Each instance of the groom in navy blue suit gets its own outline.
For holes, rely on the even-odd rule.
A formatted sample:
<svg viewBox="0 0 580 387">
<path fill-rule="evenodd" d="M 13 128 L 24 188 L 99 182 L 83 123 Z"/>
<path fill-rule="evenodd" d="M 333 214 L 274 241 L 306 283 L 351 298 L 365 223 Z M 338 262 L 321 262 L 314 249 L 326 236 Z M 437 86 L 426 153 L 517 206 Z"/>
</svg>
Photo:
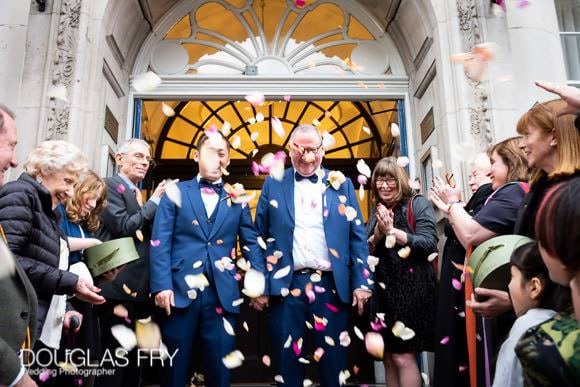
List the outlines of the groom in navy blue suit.
<svg viewBox="0 0 580 387">
<path fill-rule="evenodd" d="M 339 374 L 347 368 L 347 352 L 348 318 L 351 305 L 356 306 L 361 314 L 373 288 L 371 274 L 367 264 L 368 252 L 366 235 L 353 184 L 339 172 L 320 169 L 324 153 L 322 137 L 316 128 L 310 125 L 300 125 L 294 129 L 290 139 L 290 155 L 293 167 L 286 170 L 282 182 L 268 177 L 263 186 L 256 213 L 255 225 L 264 240 L 274 240 L 267 245 L 266 254 L 269 266 L 269 308 L 271 320 L 273 356 L 278 373 L 277 382 L 285 386 L 299 387 L 303 386 L 305 358 L 311 354 L 302 345 L 308 323 L 313 328 L 314 358 L 318 361 L 321 386 L 339 386 Z"/>
<path fill-rule="evenodd" d="M 257 237 L 248 205 L 231 203 L 223 187 L 221 170 L 229 165 L 229 143 L 221 134 L 215 133 L 209 136 L 204 135 L 198 142 L 195 159 L 199 166 L 199 173 L 194 179 L 178 184 L 182 199 L 180 208 L 165 195 L 160 202 L 154 222 L 150 266 L 151 290 L 157 305 L 165 310 L 167 315 L 160 322 L 163 339 L 171 355 L 178 350 L 172 364 L 163 368 L 162 386 L 182 387 L 189 383 L 190 366 L 194 349 L 200 351 L 202 360 L 206 386 L 230 386 L 230 372 L 222 360 L 236 348 L 233 333 L 239 308 L 240 295 L 234 261 L 230 257 L 234 254 L 238 235 L 244 257 L 250 262 L 252 268 L 264 273 L 265 269 L 263 257 L 257 242 Z M 260 306 L 261 296 L 251 302 Z"/>
</svg>

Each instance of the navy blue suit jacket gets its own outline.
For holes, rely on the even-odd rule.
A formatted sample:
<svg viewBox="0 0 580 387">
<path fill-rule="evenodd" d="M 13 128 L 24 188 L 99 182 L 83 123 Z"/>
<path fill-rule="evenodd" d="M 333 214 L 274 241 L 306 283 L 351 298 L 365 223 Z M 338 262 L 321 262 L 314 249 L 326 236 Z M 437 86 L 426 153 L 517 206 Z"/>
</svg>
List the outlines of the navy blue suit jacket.
<svg viewBox="0 0 580 387">
<path fill-rule="evenodd" d="M 354 187 L 351 180 L 347 178 L 337 191 L 329 186 L 323 194 L 323 219 L 326 241 L 329 252 L 334 280 L 337 292 L 342 302 L 347 303 L 351 302 L 353 290 L 359 288 L 373 289 L 372 276 L 367 265 L 368 249 L 366 234 Z M 282 288 L 289 288 L 293 273 L 293 235 L 295 224 L 294 191 L 294 169 L 290 168 L 285 171 L 284 179 L 280 182 L 268 177 L 263 186 L 256 213 L 255 225 L 263 239 L 274 238 L 274 242 L 269 243 L 265 255 L 273 255 L 274 251 L 279 250 L 283 255 L 273 267 L 269 276 L 270 295 L 280 295 Z M 357 212 L 357 220 L 348 221 L 345 216 L 340 214 L 338 209 L 341 195 L 346 199 L 344 205 L 354 207 Z M 289 265 L 291 269 L 288 275 L 278 279 L 273 278 L 275 272 Z M 322 181 L 326 185 L 329 170 L 325 170 L 325 176 Z M 270 204 L 271 200 L 276 200 L 278 204 L 277 208 Z"/>
<path fill-rule="evenodd" d="M 207 217 L 198 182 L 194 179 L 177 184 L 182 194 L 182 207 L 178 207 L 164 195 L 158 207 L 154 222 L 152 237 L 153 245 L 150 251 L 150 268 L 151 292 L 156 293 L 165 290 L 174 290 L 175 307 L 186 308 L 192 301 L 187 294 L 190 289 L 185 280 L 185 276 L 203 273 L 205 265 L 211 265 L 210 271 L 222 307 L 230 313 L 239 313 L 239 306 L 232 306 L 233 301 L 240 298 L 238 281 L 234 278 L 236 269 L 220 271 L 214 264 L 223 257 L 230 257 L 235 250 L 238 234 L 244 257 L 251 263 L 251 267 L 261 272 L 265 271 L 263 256 L 257 243 L 257 234 L 252 222 L 249 207 L 232 203 L 228 205 L 227 194 L 223 191 L 217 206 L 218 211 L 215 221 L 210 229 L 206 221 Z M 192 267 L 196 261 L 203 261 L 203 266 L 196 268 Z"/>
</svg>

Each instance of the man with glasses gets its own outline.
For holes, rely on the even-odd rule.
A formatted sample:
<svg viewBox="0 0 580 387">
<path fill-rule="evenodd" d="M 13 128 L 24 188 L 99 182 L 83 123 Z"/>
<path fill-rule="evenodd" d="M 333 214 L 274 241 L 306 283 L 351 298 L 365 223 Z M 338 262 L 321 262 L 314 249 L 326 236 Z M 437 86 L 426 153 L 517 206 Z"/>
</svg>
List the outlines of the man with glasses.
<svg viewBox="0 0 580 387">
<path fill-rule="evenodd" d="M 152 224 L 159 202 L 165 191 L 166 182 L 160 182 L 149 200 L 143 202 L 142 194 L 138 185 L 145 177 L 152 162 L 149 144 L 140 139 L 130 139 L 119 146 L 115 159 L 118 171 L 113 177 L 106 179 L 108 189 L 107 196 L 107 205 L 102 214 L 102 226 L 96 236 L 103 241 L 126 237 L 133 237 L 140 258 L 130 263 L 122 270 L 114 281 L 102 285 L 102 294 L 108 302 L 98 308 L 102 338 L 103 350 L 107 349 L 114 354 L 119 344 L 111 333 L 111 327 L 120 323 L 134 329 L 134 321 L 151 316 L 151 304 L 149 286 L 149 250 Z M 140 372 L 132 352 L 129 357 L 130 364 L 126 367 L 116 368 L 114 374 L 96 378 L 96 386 L 114 387 L 119 386 L 139 386 Z M 128 311 L 127 318 L 115 315 L 114 308 L 118 305 L 123 305 Z"/>
<path fill-rule="evenodd" d="M 324 386 L 339 386 L 339 379 L 347 368 L 347 348 L 341 344 L 347 335 L 350 306 L 356 306 L 361 314 L 372 292 L 372 278 L 367 264 L 368 250 L 365 231 L 353 184 L 338 172 L 321 168 L 324 152 L 321 135 L 313 125 L 300 125 L 294 129 L 290 138 L 290 156 L 293 167 L 286 170 L 282 181 L 266 178 L 257 207 L 255 225 L 263 239 L 268 242 L 265 252 L 270 271 L 269 282 L 270 296 L 268 301 L 272 326 L 272 349 L 278 374 L 277 381 L 286 386 L 302 386 L 304 377 L 304 359 L 314 352 L 319 365 L 320 384 Z M 307 325 L 313 326 L 313 349 L 301 348 Z"/>
</svg>

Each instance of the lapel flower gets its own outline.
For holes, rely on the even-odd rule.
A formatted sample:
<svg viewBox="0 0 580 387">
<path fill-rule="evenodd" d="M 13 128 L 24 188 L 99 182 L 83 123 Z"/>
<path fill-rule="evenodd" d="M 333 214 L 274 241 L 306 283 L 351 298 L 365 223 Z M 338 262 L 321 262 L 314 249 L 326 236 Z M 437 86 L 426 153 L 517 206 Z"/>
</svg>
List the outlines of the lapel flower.
<svg viewBox="0 0 580 387">
<path fill-rule="evenodd" d="M 339 171 L 330 171 L 328 175 L 328 185 L 330 186 L 335 190 L 339 190 L 340 186 L 346 181 L 346 179 L 343 173 Z"/>
<path fill-rule="evenodd" d="M 224 191 L 228 194 L 223 199 L 229 199 L 236 204 L 240 204 L 244 205 L 253 200 L 256 194 L 255 192 L 249 195 L 246 193 L 245 189 L 242 184 L 238 183 L 231 185 L 227 183 L 224 186 Z"/>
</svg>

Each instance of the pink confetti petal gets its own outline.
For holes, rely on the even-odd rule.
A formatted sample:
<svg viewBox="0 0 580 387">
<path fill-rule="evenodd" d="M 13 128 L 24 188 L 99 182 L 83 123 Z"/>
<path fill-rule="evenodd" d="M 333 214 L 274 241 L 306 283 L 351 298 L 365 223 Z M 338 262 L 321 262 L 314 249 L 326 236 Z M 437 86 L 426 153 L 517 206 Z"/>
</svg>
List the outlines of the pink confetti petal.
<svg viewBox="0 0 580 387">
<path fill-rule="evenodd" d="M 301 349 L 296 341 L 292 345 L 293 350 L 296 356 L 300 356 L 301 350 Z"/>
<path fill-rule="evenodd" d="M 305 0 L 295 0 L 295 5 L 298 7 L 303 7 L 305 4 Z"/>
<path fill-rule="evenodd" d="M 254 176 L 258 176 L 260 173 L 260 165 L 255 161 L 252 162 L 252 166 L 251 168 L 254 175 Z"/>
<path fill-rule="evenodd" d="M 375 319 L 375 320 L 370 322 L 371 327 L 374 331 L 378 331 L 384 328 L 386 328 L 385 322 L 379 319 Z"/>
<path fill-rule="evenodd" d="M 257 92 L 253 93 L 252 93 L 245 96 L 246 101 L 247 101 L 254 106 L 258 106 L 263 104 L 265 102 L 265 98 L 263 94 Z"/>
<path fill-rule="evenodd" d="M 467 368 L 468 367 L 464 365 L 460 365 L 462 366 L 459 366 L 459 372 L 464 372 Z"/>
<path fill-rule="evenodd" d="M 317 285 L 316 286 L 315 284 L 314 289 L 315 292 L 321 294 L 319 293 L 324 293 L 326 291 L 325 288 Z"/>
<path fill-rule="evenodd" d="M 290 102 L 291 98 L 291 95 L 284 95 L 283 99 L 285 100 L 283 101 Z"/>
<path fill-rule="evenodd" d="M 151 240 L 150 242 L 151 246 L 156 247 L 158 247 L 160 245 L 160 241 L 158 240 Z"/>
<path fill-rule="evenodd" d="M 454 278 L 452 278 L 452 286 L 458 291 L 462 289 L 462 285 L 460 281 L 458 279 Z"/>
<path fill-rule="evenodd" d="M 316 331 L 324 331 L 326 327 L 326 325 L 324 323 L 317 321 L 316 320 L 314 326 Z"/>
<path fill-rule="evenodd" d="M 51 377 L 51 371 L 48 369 L 44 369 L 39 376 L 39 380 L 44 383 L 45 382 Z"/>
<path fill-rule="evenodd" d="M 218 315 L 222 315 L 223 313 L 223 308 L 221 307 L 216 307 L 216 312 Z"/>
<path fill-rule="evenodd" d="M 277 117 L 273 117 L 272 116 L 271 121 L 272 128 L 279 137 L 284 138 L 285 136 L 285 130 L 279 118 Z"/>
<path fill-rule="evenodd" d="M 450 337 L 449 336 L 445 336 L 445 337 L 441 339 L 440 344 L 445 345 L 449 343 L 450 339 Z"/>
<path fill-rule="evenodd" d="M 357 180 L 359 184 L 363 185 L 367 184 L 368 180 L 369 179 L 365 176 L 361 174 L 361 175 L 358 176 Z"/>
<path fill-rule="evenodd" d="M 331 311 L 335 313 L 338 313 L 338 308 L 335 306 L 331 304 L 327 303 L 326 302 L 326 307 Z"/>
<path fill-rule="evenodd" d="M 123 184 L 119 184 L 116 189 L 116 190 L 118 193 L 123 194 L 125 191 L 125 186 Z"/>
<path fill-rule="evenodd" d="M 205 194 L 210 194 L 208 195 L 216 194 L 216 192 L 212 189 L 208 187 L 204 187 L 200 190 Z"/>
<path fill-rule="evenodd" d="M 362 272 L 364 278 L 366 279 L 370 277 L 370 273 L 368 269 L 364 268 L 363 270 L 363 274 Z"/>
</svg>

